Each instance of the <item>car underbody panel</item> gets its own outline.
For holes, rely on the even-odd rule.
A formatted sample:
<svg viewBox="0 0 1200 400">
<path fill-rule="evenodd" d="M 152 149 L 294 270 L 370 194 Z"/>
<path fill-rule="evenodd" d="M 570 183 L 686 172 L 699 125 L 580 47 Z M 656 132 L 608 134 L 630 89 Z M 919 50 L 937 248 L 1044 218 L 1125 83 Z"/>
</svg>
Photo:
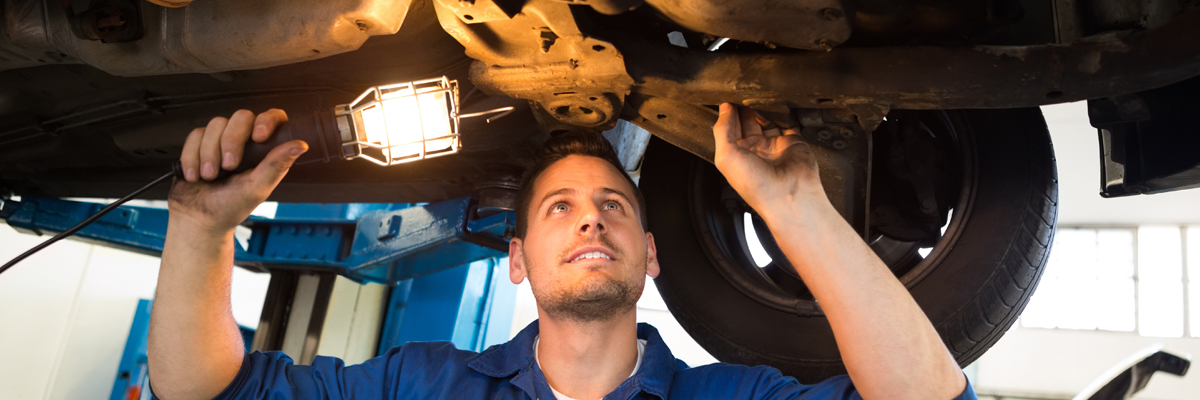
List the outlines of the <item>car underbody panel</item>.
<svg viewBox="0 0 1200 400">
<path fill-rule="evenodd" d="M 115 76 L 137 76 L 188 73 L 209 73 L 270 67 L 317 59 L 356 50 L 370 37 L 398 33 L 412 1 L 371 0 L 332 1 L 316 0 L 293 0 L 286 3 L 230 0 L 204 0 L 179 8 L 164 8 L 138 1 L 115 1 L 95 2 L 77 15 L 71 1 L 5 0 L 3 4 L 5 35 L 0 35 L 0 71 L 42 65 L 65 64 L 87 64 Z M 116 26 L 105 26 L 105 20 L 117 19 Z"/>
<path fill-rule="evenodd" d="M 303 6 L 283 1 L 198 0 L 182 8 L 166 8 L 134 0 L 93 1 L 3 0 L 4 32 L 0 41 L 0 184 L 18 195 L 114 197 L 136 187 L 176 158 L 185 133 L 209 119 L 242 108 L 260 111 L 273 107 L 299 112 L 345 103 L 366 86 L 445 75 L 462 83 L 464 112 L 514 105 L 519 111 L 497 121 L 463 123 L 463 154 L 390 169 L 348 163 L 296 168 L 273 198 L 291 201 L 431 201 L 464 195 L 484 171 L 522 169 L 522 152 L 558 131 L 611 129 L 623 118 L 700 157 L 711 160 L 714 105 L 729 101 L 751 107 L 779 126 L 803 128 L 806 139 L 830 147 L 830 168 L 822 168 L 823 178 L 861 186 L 869 135 L 892 110 L 1022 107 L 1139 93 L 1200 75 L 1200 13 L 1183 2 L 1129 5 L 1113 0 L 1074 2 L 1018 0 L 987 1 L 757 0 L 748 5 L 709 0 L 513 0 L 319 1 Z M 845 140 L 822 139 L 828 132 L 845 132 Z"/>
</svg>

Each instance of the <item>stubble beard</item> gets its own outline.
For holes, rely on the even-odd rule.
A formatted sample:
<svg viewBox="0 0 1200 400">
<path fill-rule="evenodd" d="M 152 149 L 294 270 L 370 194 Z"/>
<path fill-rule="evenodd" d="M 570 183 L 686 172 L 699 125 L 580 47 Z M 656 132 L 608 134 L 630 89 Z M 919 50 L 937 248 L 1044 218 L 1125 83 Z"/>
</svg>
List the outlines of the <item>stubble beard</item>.
<svg viewBox="0 0 1200 400">
<path fill-rule="evenodd" d="M 579 322 L 593 322 L 608 321 L 623 313 L 634 310 L 644 288 L 645 279 L 637 279 L 621 280 L 604 275 L 599 279 L 593 279 L 571 287 L 560 286 L 544 291 L 534 291 L 535 299 L 540 307 L 551 317 Z M 616 258 L 622 262 L 632 262 L 640 264 L 640 270 L 635 263 L 635 270 L 645 271 L 647 260 L 643 257 L 632 260 L 626 257 L 602 235 L 599 242 L 616 253 Z M 532 270 L 541 266 L 534 266 L 523 253 L 523 261 Z M 559 260 L 563 259 L 568 255 L 560 255 Z M 565 264 L 557 267 L 570 267 Z M 580 246 L 573 246 L 569 248 L 577 248 Z"/>
</svg>

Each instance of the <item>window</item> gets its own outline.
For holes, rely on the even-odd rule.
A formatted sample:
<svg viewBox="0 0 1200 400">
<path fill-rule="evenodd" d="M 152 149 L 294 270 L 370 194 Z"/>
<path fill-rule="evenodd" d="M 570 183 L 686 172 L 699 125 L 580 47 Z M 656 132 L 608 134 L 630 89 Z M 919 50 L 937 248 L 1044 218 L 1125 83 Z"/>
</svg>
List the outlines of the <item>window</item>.
<svg viewBox="0 0 1200 400">
<path fill-rule="evenodd" d="M 1193 337 L 1200 337 L 1200 285 L 1188 285 L 1188 276 L 1200 276 L 1200 227 L 1158 226 L 1144 226 L 1136 228 L 1059 229 L 1055 237 L 1051 255 L 1038 288 L 1021 318 L 1021 325 L 1027 327 L 1137 332 L 1142 336 L 1179 337 L 1189 333 Z M 1189 252 L 1197 257 L 1188 258 Z"/>
<path fill-rule="evenodd" d="M 1139 333 L 1145 336 L 1170 337 L 1182 337 L 1184 329 L 1181 233 L 1179 227 L 1166 227 L 1154 226 L 1138 228 L 1138 311 Z"/>
</svg>

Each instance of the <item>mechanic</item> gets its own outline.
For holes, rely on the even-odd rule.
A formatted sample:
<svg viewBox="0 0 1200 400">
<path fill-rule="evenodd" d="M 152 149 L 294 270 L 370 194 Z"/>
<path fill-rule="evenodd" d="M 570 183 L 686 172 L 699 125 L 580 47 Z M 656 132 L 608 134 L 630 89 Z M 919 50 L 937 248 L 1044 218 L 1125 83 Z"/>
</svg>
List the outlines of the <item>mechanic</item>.
<svg viewBox="0 0 1200 400">
<path fill-rule="evenodd" d="M 752 111 L 722 103 L 714 132 L 716 143 L 715 163 L 736 191 L 764 218 L 780 247 L 820 303 L 832 327 L 848 373 L 807 387 L 769 367 L 715 364 L 691 368 L 673 357 L 653 326 L 636 323 L 636 304 L 647 277 L 660 273 L 653 235 L 647 231 L 643 199 L 605 139 L 595 134 L 565 134 L 548 140 L 526 177 L 518 197 L 516 237 L 510 241 L 510 279 L 515 284 L 529 278 L 540 316 L 510 341 L 478 353 L 455 349 L 451 343 L 407 343 L 360 365 L 346 366 L 337 358 L 317 356 L 311 366 L 297 366 L 282 352 L 246 354 L 230 308 L 230 284 L 234 250 L 233 231 L 272 191 L 307 145 L 299 140 L 279 145 L 254 169 L 213 184 L 218 168 L 235 169 L 247 138 L 263 142 L 287 116 L 278 109 L 256 115 L 244 110 L 213 121 L 188 135 L 181 158 L 187 179 L 176 181 L 169 195 L 170 217 L 149 336 L 149 365 L 153 391 L 163 398 L 511 398 L 518 399 L 679 398 L 925 399 L 976 398 L 966 379 L 929 320 L 899 281 L 834 209 L 823 191 L 814 157 L 798 131 L 771 128 Z"/>
</svg>

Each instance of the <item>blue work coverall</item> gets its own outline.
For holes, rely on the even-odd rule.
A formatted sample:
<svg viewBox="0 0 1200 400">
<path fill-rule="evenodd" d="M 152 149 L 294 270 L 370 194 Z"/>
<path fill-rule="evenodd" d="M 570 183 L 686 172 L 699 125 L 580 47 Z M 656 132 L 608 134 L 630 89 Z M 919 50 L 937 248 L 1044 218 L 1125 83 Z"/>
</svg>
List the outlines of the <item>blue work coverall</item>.
<svg viewBox="0 0 1200 400">
<path fill-rule="evenodd" d="M 235 379 L 217 398 L 226 399 L 529 399 L 555 400 L 554 396 L 534 357 L 533 344 L 538 332 L 538 322 L 534 321 L 509 342 L 491 347 L 479 353 L 457 349 L 450 342 L 414 342 L 390 349 L 387 353 L 358 365 L 347 366 L 338 358 L 316 356 L 311 366 L 294 365 L 292 360 L 280 351 L 248 353 Z M 763 366 L 747 366 L 718 363 L 692 368 L 674 357 L 654 327 L 644 323 L 638 325 L 638 337 L 647 341 L 641 367 L 604 399 L 861 399 L 847 375 L 837 376 L 813 385 L 803 385 L 774 368 Z M 976 396 L 969 384 L 957 399 L 974 400 Z"/>
</svg>

